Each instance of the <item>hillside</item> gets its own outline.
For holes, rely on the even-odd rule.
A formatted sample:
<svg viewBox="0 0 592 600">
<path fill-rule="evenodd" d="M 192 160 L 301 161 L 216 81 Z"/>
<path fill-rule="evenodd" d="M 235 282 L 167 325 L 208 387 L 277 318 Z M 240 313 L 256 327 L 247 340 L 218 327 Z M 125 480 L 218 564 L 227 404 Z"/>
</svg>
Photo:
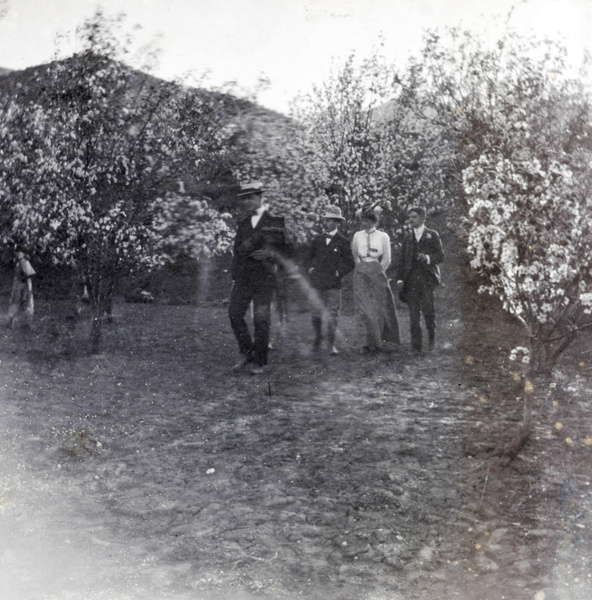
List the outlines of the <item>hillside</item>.
<svg viewBox="0 0 592 600">
<path fill-rule="evenodd" d="M 64 59 L 30 67 L 20 70 L 11 70 L 0 67 L 0 74 L 5 76 L 0 82 L 0 94 L 12 93 L 16 98 L 25 99 L 34 97 L 41 102 L 55 94 L 63 87 L 66 78 L 58 82 L 49 74 L 57 67 L 62 68 L 65 73 L 84 69 L 89 71 L 95 68 L 90 61 L 102 61 L 101 67 L 105 68 L 110 59 L 76 55 Z M 169 86 L 181 89 L 192 89 L 198 95 L 217 98 L 229 115 L 246 114 L 256 116 L 258 120 L 283 126 L 289 121 L 285 116 L 260 106 L 249 100 L 226 93 L 199 88 L 188 87 L 156 77 L 148 73 L 123 65 L 128 74 L 131 93 L 137 93 L 143 89 L 147 91 L 157 88 Z"/>
<path fill-rule="evenodd" d="M 144 72 L 123 65 L 123 71 L 127 80 L 128 91 L 121 100 L 121 111 L 126 109 L 125 102 L 134 102 L 155 93 L 174 94 L 188 91 L 210 107 L 216 106 L 216 117 L 231 136 L 232 143 L 237 151 L 249 148 L 281 147 L 295 125 L 289 118 L 246 99 L 226 93 L 200 88 L 193 88 L 158 78 Z M 85 74 L 107 68 L 109 60 L 102 57 L 92 56 L 74 56 L 62 60 L 14 71 L 0 68 L 0 100 L 11 98 L 21 103 L 33 102 L 52 107 L 62 103 L 66 109 L 72 99 L 79 101 L 84 91 L 77 83 L 75 74 Z M 206 183 L 196 180 L 189 166 L 187 172 L 181 179 L 185 192 L 191 195 L 205 195 L 215 199 L 225 194 L 235 183 L 225 175 L 220 180 Z"/>
</svg>

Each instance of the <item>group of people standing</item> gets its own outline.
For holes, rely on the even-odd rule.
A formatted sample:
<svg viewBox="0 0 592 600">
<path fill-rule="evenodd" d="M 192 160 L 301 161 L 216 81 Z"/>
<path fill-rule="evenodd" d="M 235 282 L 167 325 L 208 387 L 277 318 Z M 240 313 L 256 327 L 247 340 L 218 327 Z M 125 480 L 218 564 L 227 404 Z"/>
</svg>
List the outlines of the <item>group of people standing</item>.
<svg viewBox="0 0 592 600">
<path fill-rule="evenodd" d="M 323 216 L 323 232 L 312 240 L 305 258 L 305 273 L 309 284 L 310 308 L 314 336 L 312 352 L 321 352 L 324 329 L 326 333 L 327 352 L 337 355 L 336 336 L 342 297 L 342 279 L 353 271 L 354 303 L 360 330 L 362 352 L 368 353 L 394 350 L 400 343 L 399 325 L 394 297 L 386 272 L 392 262 L 389 234 L 377 229 L 379 217 L 375 210 L 365 210 L 360 214 L 361 229 L 355 233 L 351 242 L 339 229 L 344 220 L 340 207 L 329 205 Z M 264 188 L 258 181 L 241 185 L 237 200 L 239 219 L 233 251 L 232 284 L 228 310 L 231 326 L 238 342 L 241 359 L 234 370 L 249 369 L 252 374 L 263 373 L 267 364 L 272 302 L 277 284 L 277 273 L 289 254 L 289 247 L 284 236 L 282 219 L 270 215 L 263 200 Z M 424 207 L 414 207 L 407 210 L 411 229 L 405 236 L 398 264 L 396 290 L 409 309 L 412 350 L 419 355 L 434 349 L 436 337 L 436 323 L 434 290 L 440 282 L 439 264 L 446 258 L 437 231 L 425 227 L 426 213 Z M 254 336 L 251 337 L 245 316 L 252 302 Z M 421 320 L 423 314 L 428 340 L 424 349 Z"/>
</svg>

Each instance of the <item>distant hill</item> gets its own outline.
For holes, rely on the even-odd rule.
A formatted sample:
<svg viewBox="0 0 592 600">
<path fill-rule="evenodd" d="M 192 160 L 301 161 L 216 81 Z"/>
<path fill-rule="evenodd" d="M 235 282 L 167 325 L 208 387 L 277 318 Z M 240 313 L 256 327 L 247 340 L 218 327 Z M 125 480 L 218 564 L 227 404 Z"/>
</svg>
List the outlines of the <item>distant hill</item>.
<svg viewBox="0 0 592 600">
<path fill-rule="evenodd" d="M 226 126 L 235 131 L 234 142 L 239 146 L 257 145 L 273 152 L 273 148 L 284 145 L 295 125 L 288 117 L 263 107 L 251 101 L 228 94 L 204 89 L 179 86 L 179 89 L 189 90 L 199 96 L 217 99 L 226 117 Z M 77 71 L 81 66 L 82 57 L 74 56 L 63 60 L 19 70 L 0 69 L 0 98 L 9 96 L 22 102 L 36 102 L 42 104 L 61 100 L 64 88 L 49 75 L 51 69 L 57 65 L 64 67 L 66 71 Z M 194 180 L 190 171 L 182 179 L 182 187 L 187 194 L 198 196 L 206 195 L 216 201 L 225 196 L 232 195 L 236 184 L 227 180 L 205 184 Z M 174 89 L 177 84 L 163 80 L 146 73 L 124 66 L 129 71 L 130 93 L 147 93 L 163 86 L 170 86 Z"/>
</svg>

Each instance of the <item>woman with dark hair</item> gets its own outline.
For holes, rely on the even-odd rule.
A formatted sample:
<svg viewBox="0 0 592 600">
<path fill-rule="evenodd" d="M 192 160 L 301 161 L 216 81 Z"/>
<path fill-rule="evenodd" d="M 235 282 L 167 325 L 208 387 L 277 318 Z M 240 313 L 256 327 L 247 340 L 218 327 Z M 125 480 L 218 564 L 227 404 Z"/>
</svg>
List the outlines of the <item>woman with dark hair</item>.
<svg viewBox="0 0 592 600">
<path fill-rule="evenodd" d="M 374 210 L 364 210 L 361 215 L 362 230 L 355 233 L 352 242 L 352 251 L 355 263 L 354 278 L 354 303 L 362 337 L 362 350 L 366 352 L 391 350 L 400 343 L 399 327 L 394 298 L 385 273 L 391 261 L 390 237 L 384 232 L 377 230 L 378 216 Z"/>
</svg>

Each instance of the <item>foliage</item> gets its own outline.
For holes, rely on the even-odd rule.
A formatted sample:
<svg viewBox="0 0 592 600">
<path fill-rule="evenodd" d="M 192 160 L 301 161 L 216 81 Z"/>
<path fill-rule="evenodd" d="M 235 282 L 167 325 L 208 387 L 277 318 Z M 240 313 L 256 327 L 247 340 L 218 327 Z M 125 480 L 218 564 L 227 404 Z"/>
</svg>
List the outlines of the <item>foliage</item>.
<svg viewBox="0 0 592 600">
<path fill-rule="evenodd" d="M 320 164 L 315 164 L 317 179 L 336 185 L 343 191 L 339 200 L 346 219 L 351 220 L 357 208 L 364 205 L 378 205 L 390 209 L 389 196 L 386 192 L 387 180 L 385 176 L 384 162 L 388 153 L 388 136 L 380 134 L 385 130 L 378 126 L 373 114 L 376 107 L 384 103 L 391 97 L 394 74 L 375 56 L 356 67 L 354 56 L 350 56 L 341 70 L 322 86 L 314 88 L 312 93 L 302 99 L 296 109 L 296 116 L 303 126 L 315 148 Z"/>
<path fill-rule="evenodd" d="M 339 204 L 346 218 L 346 227 L 354 228 L 357 214 L 362 207 L 379 207 L 382 215 L 381 226 L 394 237 L 403 233 L 402 228 L 408 206 L 420 203 L 432 210 L 439 210 L 446 196 L 448 163 L 451 155 L 442 140 L 438 129 L 425 127 L 411 114 L 409 103 L 411 99 L 405 82 L 378 52 L 358 64 L 354 55 L 327 81 L 296 101 L 292 115 L 296 125 L 273 154 L 252 151 L 247 154 L 247 171 L 260 178 L 269 179 L 270 195 L 273 202 L 288 218 L 288 224 L 298 240 L 304 242 L 310 238 L 312 229 L 329 202 Z"/>
<path fill-rule="evenodd" d="M 582 325 L 579 318 L 583 312 L 590 314 L 592 307 L 592 241 L 588 224 L 590 209 L 569 166 L 554 161 L 542 166 L 536 159 L 514 162 L 501 156 L 483 156 L 464 171 L 464 180 L 470 208 L 469 213 L 472 223 L 469 229 L 468 250 L 472 257 L 471 266 L 488 276 L 482 290 L 500 296 L 505 308 L 519 319 L 528 334 L 530 355 L 536 367 L 551 367 Z"/>
<path fill-rule="evenodd" d="M 225 252 L 231 247 L 234 236 L 234 232 L 229 222 L 231 215 L 227 213 L 222 213 L 211 206 L 207 199 L 197 198 L 173 192 L 168 192 L 162 204 L 155 230 L 159 232 L 165 248 L 172 247 L 177 253 L 181 250 L 189 256 L 198 259 L 207 259 Z"/>
<path fill-rule="evenodd" d="M 589 326 L 581 321 L 582 313 L 591 313 L 592 245 L 589 228 L 592 175 L 592 148 L 590 99 L 580 84 L 566 76 L 565 49 L 553 43 L 519 39 L 510 33 L 489 49 L 470 35 L 453 30 L 447 43 L 433 33 L 427 37 L 422 59 L 414 65 L 415 78 L 436 124 L 448 129 L 455 142 L 456 163 L 462 176 L 458 207 L 463 215 L 472 267 L 486 277 L 482 290 L 500 297 L 506 309 L 523 323 L 528 339 L 528 353 L 532 368 L 550 368 L 581 328 Z"/>
<path fill-rule="evenodd" d="M 422 204 L 432 213 L 445 210 L 467 244 L 472 267 L 485 277 L 482 290 L 496 295 L 525 328 L 528 352 L 534 366 L 551 366 L 580 329 L 588 326 L 583 317 L 592 311 L 592 270 L 589 226 L 592 152 L 590 101 L 584 88 L 566 75 L 565 50 L 554 43 L 520 39 L 510 32 L 491 47 L 466 32 L 451 29 L 445 38 L 434 32 L 427 33 L 423 50 L 404 72 L 396 71 L 379 52 L 359 62 L 353 54 L 335 74 L 295 103 L 292 118 L 255 128 L 254 117 L 240 116 L 227 95 L 196 92 L 175 84 L 165 84 L 130 69 L 118 60 L 128 49 L 114 33 L 117 23 L 98 12 L 81 30 L 83 49 L 71 59 L 50 64 L 38 77 L 38 87 L 16 97 L 6 93 L 0 113 L 0 189 L 2 241 L 75 266 L 89 286 L 97 318 L 105 312 L 119 276 L 160 264 L 174 251 L 201 259 L 227 250 L 233 237 L 227 214 L 214 210 L 203 185 L 189 195 L 176 183 L 190 171 L 192 181 L 206 184 L 260 178 L 269 190 L 266 196 L 275 211 L 285 216 L 293 240 L 306 243 L 329 201 L 341 206 L 350 230 L 361 207 L 374 206 L 382 210 L 382 225 L 397 244 L 410 205 Z"/>
<path fill-rule="evenodd" d="M 309 240 L 316 214 L 327 200 L 323 195 L 323 179 L 316 176 L 320 166 L 314 145 L 300 126 L 292 123 L 286 130 L 271 134 L 271 143 L 259 144 L 257 138 L 249 135 L 243 138 L 242 159 L 236 168 L 237 178 L 246 181 L 254 179 L 263 181 L 266 191 L 264 198 L 274 212 L 285 216 L 288 233 L 292 241 L 302 243 Z"/>
<path fill-rule="evenodd" d="M 408 206 L 421 203 L 432 212 L 443 210 L 466 243 L 472 266 L 486 278 L 482 290 L 500 296 L 506 308 L 524 324 L 533 368 L 552 365 L 582 326 L 591 301 L 590 240 L 589 232 L 591 168 L 590 103 L 584 88 L 566 75 L 565 50 L 552 42 L 520 39 L 510 31 L 492 47 L 468 33 L 453 29 L 444 36 L 428 31 L 423 50 L 404 73 L 398 73 L 377 54 L 357 66 L 352 55 L 340 71 L 297 103 L 293 114 L 300 128 L 274 160 L 254 155 L 252 163 L 281 184 L 275 200 L 293 220 L 300 239 L 307 240 L 311 227 L 329 201 L 338 201 L 352 227 L 356 212 L 364 205 L 379 206 L 383 212 L 382 225 L 397 242 Z M 330 199 L 322 192 L 329 183 L 338 193 Z"/>
<path fill-rule="evenodd" d="M 163 218 L 173 220 L 177 197 L 165 194 L 181 175 L 190 171 L 196 179 L 212 180 L 228 170 L 228 152 L 225 148 L 222 134 L 226 108 L 218 94 L 199 94 L 175 84 L 160 82 L 130 69 L 116 59 L 125 53 L 112 32 L 114 22 L 98 12 L 81 30 L 83 48 L 76 56 L 64 61 L 57 61 L 38 71 L 36 94 L 27 91 L 27 102 L 7 99 L 0 115 L 2 163 L 0 169 L 4 226 L 2 232 L 2 241 L 51 258 L 54 263 L 72 265 L 88 286 L 96 322 L 108 310 L 117 281 L 123 274 L 153 268 L 166 260 L 166 244 L 171 245 L 180 230 L 170 226 L 164 239 L 162 229 Z M 202 215 L 211 214 L 201 204 Z"/>
</svg>

